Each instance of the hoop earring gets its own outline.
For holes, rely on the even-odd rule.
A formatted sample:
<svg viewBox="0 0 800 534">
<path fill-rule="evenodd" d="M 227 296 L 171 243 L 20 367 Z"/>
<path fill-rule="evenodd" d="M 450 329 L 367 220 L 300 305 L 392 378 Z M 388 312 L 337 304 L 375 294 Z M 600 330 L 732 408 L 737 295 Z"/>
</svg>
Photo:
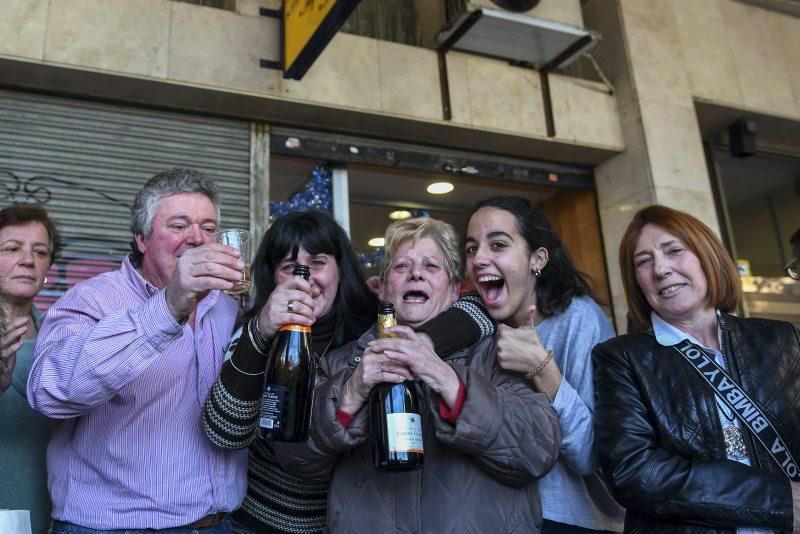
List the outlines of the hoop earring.
<svg viewBox="0 0 800 534">
<path fill-rule="evenodd" d="M 47 283 L 48 279 L 47 276 L 45 276 L 43 281 L 43 285 Z"/>
</svg>

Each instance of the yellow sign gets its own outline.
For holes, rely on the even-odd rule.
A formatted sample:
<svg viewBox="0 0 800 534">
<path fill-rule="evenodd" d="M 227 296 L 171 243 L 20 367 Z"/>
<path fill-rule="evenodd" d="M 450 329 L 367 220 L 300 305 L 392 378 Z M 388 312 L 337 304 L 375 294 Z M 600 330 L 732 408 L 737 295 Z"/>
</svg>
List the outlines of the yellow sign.
<svg viewBox="0 0 800 534">
<path fill-rule="evenodd" d="M 283 54 L 284 78 L 301 79 L 305 73 L 358 4 L 360 0 L 285 0 L 283 7 Z"/>
</svg>

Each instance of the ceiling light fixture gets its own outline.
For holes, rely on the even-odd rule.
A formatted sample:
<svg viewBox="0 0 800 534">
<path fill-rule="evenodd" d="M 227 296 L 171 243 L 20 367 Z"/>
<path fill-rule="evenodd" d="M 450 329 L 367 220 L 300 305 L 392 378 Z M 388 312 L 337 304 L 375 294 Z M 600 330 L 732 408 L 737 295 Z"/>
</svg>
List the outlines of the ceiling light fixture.
<svg viewBox="0 0 800 534">
<path fill-rule="evenodd" d="M 385 244 L 385 239 L 382 237 L 377 237 L 373 238 L 368 241 L 368 245 L 371 247 L 379 248 L 384 246 Z"/>
<path fill-rule="evenodd" d="M 445 194 L 451 192 L 454 188 L 453 184 L 446 182 L 438 182 L 430 184 L 427 188 L 427 192 L 431 194 Z"/>
<path fill-rule="evenodd" d="M 401 220 L 409 218 L 413 215 L 409 210 L 394 210 L 389 215 L 390 220 Z"/>
</svg>

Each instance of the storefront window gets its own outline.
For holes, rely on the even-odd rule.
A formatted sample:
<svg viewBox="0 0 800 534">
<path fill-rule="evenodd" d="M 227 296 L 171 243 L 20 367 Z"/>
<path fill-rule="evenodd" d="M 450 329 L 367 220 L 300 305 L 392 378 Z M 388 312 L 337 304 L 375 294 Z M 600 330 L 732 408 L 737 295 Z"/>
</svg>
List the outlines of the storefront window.
<svg viewBox="0 0 800 534">
<path fill-rule="evenodd" d="M 787 276 L 782 268 L 792 259 L 792 250 L 789 239 L 800 226 L 800 159 L 761 155 L 745 158 L 735 158 L 726 150 L 719 148 L 714 150 L 728 222 L 729 241 L 742 277 L 744 296 L 744 312 L 748 315 L 788 320 L 800 325 L 800 284 Z"/>
<path fill-rule="evenodd" d="M 331 180 L 331 212 L 348 231 L 355 248 L 362 254 L 362 263 L 367 277 L 377 274 L 383 245 L 373 240 L 382 238 L 388 225 L 399 216 L 431 216 L 451 223 L 463 237 L 469 217 L 478 201 L 497 195 L 519 196 L 528 199 L 543 210 L 555 229 L 560 235 L 579 269 L 587 274 L 596 298 L 610 317 L 611 305 L 595 194 L 586 175 L 576 168 L 541 165 L 532 162 L 504 160 L 487 156 L 457 153 L 431 153 L 427 148 L 408 145 L 387 145 L 355 139 L 342 139 L 321 134 L 272 131 L 269 182 L 271 217 L 293 210 L 292 204 L 307 204 L 320 198 L 314 183 L 319 179 L 321 166 L 328 167 Z M 445 194 L 430 194 L 427 187 L 436 182 L 449 182 L 453 190 Z M 312 154 L 341 157 L 342 161 L 328 161 L 312 158 Z M 501 172 L 505 176 L 527 178 L 514 181 L 488 175 Z M 442 172 L 449 167 L 460 169 L 462 173 Z M 371 163 L 385 157 L 386 166 Z M 296 150 L 304 155 L 285 155 Z M 352 161 L 362 156 L 370 161 Z M 430 166 L 430 171 L 416 170 Z"/>
<path fill-rule="evenodd" d="M 354 245 L 369 256 L 377 253 L 377 247 L 369 245 L 370 240 L 383 236 L 386 226 L 392 222 L 392 213 L 405 210 L 411 214 L 426 214 L 452 223 L 462 238 L 471 213 L 478 201 L 497 195 L 508 195 L 526 198 L 544 210 L 554 227 L 561 235 L 577 266 L 590 276 L 596 296 L 609 314 L 611 309 L 594 192 L 589 190 L 576 190 L 476 178 L 455 177 L 450 175 L 395 170 L 383 167 L 351 164 L 347 166 L 350 195 L 350 219 L 359 223 L 351 225 L 351 235 Z M 428 193 L 426 189 L 430 184 L 444 181 L 451 183 L 454 187 L 450 193 L 439 195 Z M 368 274 L 376 274 L 377 266 L 373 264 L 367 267 Z"/>
</svg>

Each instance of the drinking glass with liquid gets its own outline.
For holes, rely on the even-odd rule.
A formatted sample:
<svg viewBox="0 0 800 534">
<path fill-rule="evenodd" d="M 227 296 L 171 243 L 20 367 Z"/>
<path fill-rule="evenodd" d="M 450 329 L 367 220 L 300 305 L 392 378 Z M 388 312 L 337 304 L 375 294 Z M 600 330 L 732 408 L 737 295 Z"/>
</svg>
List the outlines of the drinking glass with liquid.
<svg viewBox="0 0 800 534">
<path fill-rule="evenodd" d="M 250 250 L 250 232 L 242 229 L 229 229 L 218 232 L 214 234 L 213 241 L 230 247 L 239 250 L 241 254 L 240 258 L 245 264 L 243 272 L 242 280 L 234 284 L 233 288 L 224 292 L 230 295 L 235 295 L 249 292 L 251 281 Z"/>
</svg>

